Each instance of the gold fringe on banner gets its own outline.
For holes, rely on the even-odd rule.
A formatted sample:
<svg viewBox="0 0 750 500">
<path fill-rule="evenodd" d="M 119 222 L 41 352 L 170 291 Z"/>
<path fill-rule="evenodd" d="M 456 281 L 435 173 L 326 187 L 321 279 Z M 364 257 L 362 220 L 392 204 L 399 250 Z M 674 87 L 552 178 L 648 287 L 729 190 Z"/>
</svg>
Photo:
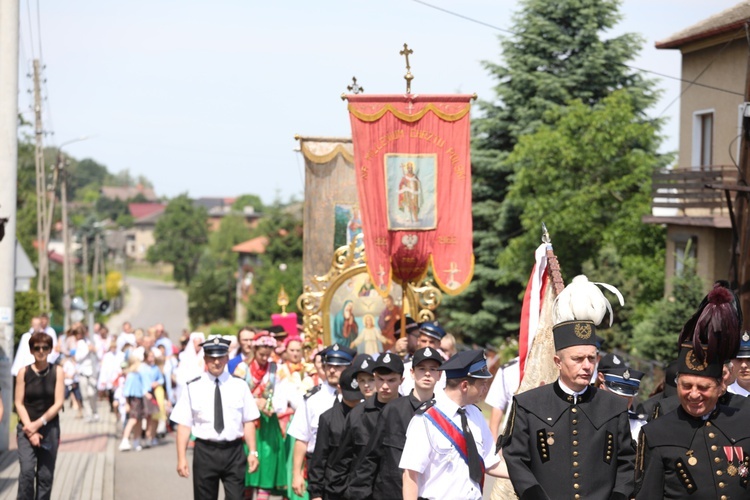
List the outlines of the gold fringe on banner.
<svg viewBox="0 0 750 500">
<path fill-rule="evenodd" d="M 340 144 L 335 146 L 330 152 L 320 155 L 313 153 L 302 141 L 301 146 L 301 150 L 305 158 L 314 163 L 319 164 L 323 164 L 328 163 L 334 159 L 339 154 L 348 162 L 354 164 L 354 159 L 353 154 L 348 151 L 344 146 Z"/>
<path fill-rule="evenodd" d="M 348 106 L 349 112 L 359 119 L 366 122 L 373 122 L 378 120 L 383 117 L 386 113 L 390 112 L 401 120 L 410 123 L 416 122 L 421 119 L 427 112 L 431 111 L 441 119 L 450 122 L 457 121 L 464 117 L 470 110 L 471 105 L 467 103 L 466 107 L 455 113 L 447 113 L 439 109 L 431 103 L 429 103 L 417 113 L 413 114 L 408 114 L 398 110 L 390 104 L 386 104 L 382 109 L 372 114 L 366 114 L 359 111 L 350 104 Z"/>
</svg>

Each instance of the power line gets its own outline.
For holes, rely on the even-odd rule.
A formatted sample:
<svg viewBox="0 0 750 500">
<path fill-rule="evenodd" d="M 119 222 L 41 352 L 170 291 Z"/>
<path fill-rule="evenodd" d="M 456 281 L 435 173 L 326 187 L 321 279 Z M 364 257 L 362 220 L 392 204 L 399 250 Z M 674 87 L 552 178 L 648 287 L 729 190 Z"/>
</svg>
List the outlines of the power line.
<svg viewBox="0 0 750 500">
<path fill-rule="evenodd" d="M 526 34 L 522 34 L 464 15 L 429 3 L 422 0 L 411 0 L 414 2 L 433 9 L 492 29 L 518 37 L 545 43 L 541 38 Z M 662 77 L 706 88 L 744 97 L 744 93 L 737 92 L 730 90 L 703 84 L 694 81 L 668 75 L 622 63 L 619 64 L 633 70 L 656 75 Z"/>
</svg>

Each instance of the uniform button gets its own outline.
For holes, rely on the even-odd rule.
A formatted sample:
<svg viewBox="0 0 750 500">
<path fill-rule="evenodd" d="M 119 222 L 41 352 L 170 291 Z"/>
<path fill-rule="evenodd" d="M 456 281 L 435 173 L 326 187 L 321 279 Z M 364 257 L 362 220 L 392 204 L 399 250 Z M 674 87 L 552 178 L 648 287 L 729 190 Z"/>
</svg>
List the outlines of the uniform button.
<svg viewBox="0 0 750 500">
<path fill-rule="evenodd" d="M 724 473 L 720 470 L 717 470 L 716 473 L 719 477 L 720 476 Z"/>
<path fill-rule="evenodd" d="M 579 494 L 577 494 L 574 496 L 574 500 L 575 499 L 577 500 L 581 498 Z"/>
<path fill-rule="evenodd" d="M 574 457 L 578 456 L 578 452 L 577 451 L 573 451 L 573 455 Z"/>
<path fill-rule="evenodd" d="M 573 425 L 577 424 L 578 420 L 577 422 L 577 419 L 573 419 L 575 420 L 572 420 L 572 424 L 575 424 Z"/>
<path fill-rule="evenodd" d="M 579 484 L 575 483 L 576 484 L 573 484 L 574 489 L 577 489 L 575 490 L 579 489 Z"/>
<path fill-rule="evenodd" d="M 721 482 L 720 482 L 718 486 L 721 488 L 724 488 L 725 487 L 725 483 Z"/>
<path fill-rule="evenodd" d="M 577 446 L 578 445 L 578 441 L 576 440 L 575 440 L 572 442 L 573 446 Z"/>
<path fill-rule="evenodd" d="M 572 408 L 574 409 L 571 409 L 572 414 L 573 413 L 577 413 L 577 409 L 576 408 Z"/>
<path fill-rule="evenodd" d="M 708 434 L 709 438 L 713 438 L 711 439 L 715 438 L 715 434 L 712 432 Z"/>
<path fill-rule="evenodd" d="M 710 422 L 706 422 L 706 426 L 709 427 L 713 426 L 711 425 L 713 424 L 709 421 Z"/>
<path fill-rule="evenodd" d="M 580 477 L 579 476 L 579 473 L 577 472 L 575 473 L 574 473 L 573 477 L 576 478 Z"/>
<path fill-rule="evenodd" d="M 577 435 L 578 433 L 578 431 L 577 430 L 573 430 L 572 433 L 573 435 Z"/>
<path fill-rule="evenodd" d="M 682 476 L 683 478 L 687 478 L 687 474 L 683 473 Z"/>
<path fill-rule="evenodd" d="M 714 461 L 717 463 L 720 463 L 721 461 L 722 460 L 718 457 L 715 457 Z"/>
<path fill-rule="evenodd" d="M 712 445 L 711 448 L 712 451 L 717 451 L 718 448 L 717 445 Z"/>
<path fill-rule="evenodd" d="M 688 484 L 687 487 L 688 489 L 692 489 L 693 487 L 693 485 L 692 484 Z"/>
<path fill-rule="evenodd" d="M 549 456 L 547 454 L 543 454 L 542 456 L 543 458 L 547 458 Z"/>
<path fill-rule="evenodd" d="M 580 464 L 576 461 L 574 461 L 573 464 L 574 467 L 578 467 L 579 465 Z"/>
<path fill-rule="evenodd" d="M 720 500 L 728 500 L 728 497 L 726 495 L 722 495 L 720 498 Z"/>
</svg>

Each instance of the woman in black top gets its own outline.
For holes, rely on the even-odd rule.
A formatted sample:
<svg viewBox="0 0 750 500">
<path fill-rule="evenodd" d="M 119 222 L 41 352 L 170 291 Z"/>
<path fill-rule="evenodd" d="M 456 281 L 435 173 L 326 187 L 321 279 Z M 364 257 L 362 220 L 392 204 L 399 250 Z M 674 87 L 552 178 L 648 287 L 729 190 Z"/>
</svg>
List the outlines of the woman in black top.
<svg viewBox="0 0 750 500">
<path fill-rule="evenodd" d="M 52 338 L 44 332 L 34 332 L 29 339 L 29 345 L 34 358 L 34 363 L 23 368 L 17 373 L 15 395 L 15 403 L 19 419 L 17 430 L 18 448 L 20 467 L 18 499 L 49 499 L 51 495 L 55 464 L 60 435 L 58 411 L 62 408 L 64 397 L 64 377 L 62 368 L 58 365 L 51 365 L 46 358 L 52 348 Z"/>
</svg>

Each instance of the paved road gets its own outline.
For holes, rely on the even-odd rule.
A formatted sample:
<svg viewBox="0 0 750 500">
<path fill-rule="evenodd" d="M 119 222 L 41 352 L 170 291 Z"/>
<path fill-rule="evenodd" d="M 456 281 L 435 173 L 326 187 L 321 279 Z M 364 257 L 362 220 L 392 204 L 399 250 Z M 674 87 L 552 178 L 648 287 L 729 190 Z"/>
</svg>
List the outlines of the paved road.
<svg viewBox="0 0 750 500">
<path fill-rule="evenodd" d="M 119 500 L 139 500 L 143 498 L 192 498 L 192 480 L 178 477 L 176 470 L 176 450 L 173 435 L 169 435 L 160 446 L 138 452 L 115 452 L 115 498 Z M 163 323 L 173 342 L 177 342 L 183 328 L 188 327 L 187 302 L 186 294 L 168 283 L 128 277 L 129 292 L 128 303 L 122 312 L 108 321 L 112 332 L 119 332 L 123 321 L 130 321 L 134 327 L 146 328 L 160 322 Z"/>
</svg>

